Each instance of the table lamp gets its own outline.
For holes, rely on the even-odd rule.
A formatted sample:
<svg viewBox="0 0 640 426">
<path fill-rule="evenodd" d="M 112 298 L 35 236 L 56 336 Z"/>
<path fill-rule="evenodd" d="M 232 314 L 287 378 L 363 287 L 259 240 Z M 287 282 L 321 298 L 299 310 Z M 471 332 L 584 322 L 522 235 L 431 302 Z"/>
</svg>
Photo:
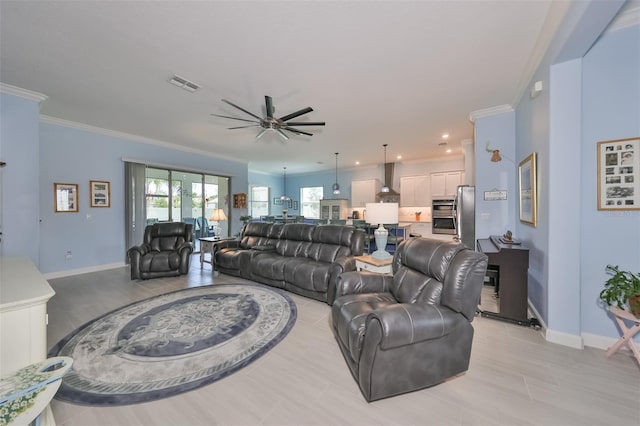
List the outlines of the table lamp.
<svg viewBox="0 0 640 426">
<path fill-rule="evenodd" d="M 214 210 L 209 220 L 216 223 L 215 224 L 213 228 L 214 230 L 214 236 L 220 237 L 221 229 L 219 222 L 228 220 L 227 219 L 223 209 L 219 208 Z"/>
<path fill-rule="evenodd" d="M 387 259 L 393 256 L 385 250 L 386 248 L 388 237 L 388 231 L 384 228 L 383 224 L 393 224 L 398 223 L 398 215 L 399 203 L 366 203 L 366 216 L 367 222 L 373 225 L 378 224 L 379 226 L 374 233 L 377 250 L 370 255 L 377 259 Z"/>
</svg>

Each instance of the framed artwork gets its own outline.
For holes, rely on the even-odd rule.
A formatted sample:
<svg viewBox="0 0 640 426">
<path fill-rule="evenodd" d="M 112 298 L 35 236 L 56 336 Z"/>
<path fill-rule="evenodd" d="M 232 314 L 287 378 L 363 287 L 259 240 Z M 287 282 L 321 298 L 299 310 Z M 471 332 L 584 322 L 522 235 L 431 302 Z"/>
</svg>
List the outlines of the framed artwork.
<svg viewBox="0 0 640 426">
<path fill-rule="evenodd" d="M 78 212 L 78 184 L 62 183 L 54 183 L 54 212 Z"/>
<path fill-rule="evenodd" d="M 293 210 L 298 210 L 299 206 L 298 201 L 293 201 Z"/>
<path fill-rule="evenodd" d="M 597 210 L 640 210 L 640 138 L 631 138 L 618 140 L 602 141 L 597 143 Z"/>
<path fill-rule="evenodd" d="M 277 197 L 273 199 L 273 204 L 276 205 L 282 205 L 283 203 L 283 201 L 279 198 Z"/>
<path fill-rule="evenodd" d="M 110 207 L 110 182 L 106 181 L 96 181 L 90 180 L 90 207 Z"/>
<path fill-rule="evenodd" d="M 531 225 L 535 227 L 537 224 L 537 177 L 536 173 L 537 165 L 537 154 L 534 152 L 519 163 L 518 172 L 519 218 L 521 222 Z"/>
<path fill-rule="evenodd" d="M 247 206 L 247 194 L 245 193 L 236 193 L 238 194 L 233 194 L 233 207 L 236 208 L 246 208 Z"/>
</svg>

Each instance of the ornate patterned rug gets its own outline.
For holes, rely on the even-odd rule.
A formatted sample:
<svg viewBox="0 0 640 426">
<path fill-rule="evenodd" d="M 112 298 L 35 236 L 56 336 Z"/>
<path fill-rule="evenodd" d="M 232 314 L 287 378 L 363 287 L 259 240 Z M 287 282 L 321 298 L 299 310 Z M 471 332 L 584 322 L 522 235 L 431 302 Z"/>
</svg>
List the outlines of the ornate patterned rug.
<svg viewBox="0 0 640 426">
<path fill-rule="evenodd" d="M 51 349 L 49 356 L 68 356 L 74 359 L 73 366 L 64 377 L 56 398 L 76 404 L 101 406 L 125 405 L 150 401 L 175 395 L 209 384 L 230 374 L 247 365 L 264 354 L 286 336 L 295 322 L 297 314 L 295 303 L 286 293 L 263 286 L 262 285 L 217 285 L 187 289 L 161 295 L 120 308 L 86 324 L 67 336 Z"/>
</svg>

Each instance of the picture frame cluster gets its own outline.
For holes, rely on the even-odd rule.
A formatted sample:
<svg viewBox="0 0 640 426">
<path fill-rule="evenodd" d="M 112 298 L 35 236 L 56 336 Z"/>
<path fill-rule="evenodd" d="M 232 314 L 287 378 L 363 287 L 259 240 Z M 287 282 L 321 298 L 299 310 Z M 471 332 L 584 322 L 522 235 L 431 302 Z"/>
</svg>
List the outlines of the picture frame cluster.
<svg viewBox="0 0 640 426">
<path fill-rule="evenodd" d="M 64 183 L 54 182 L 54 212 L 58 213 L 75 212 L 79 212 L 79 185 L 74 183 Z M 89 185 L 90 208 L 108 208 L 111 206 L 110 187 L 110 181 L 105 181 L 90 180 Z"/>
<path fill-rule="evenodd" d="M 630 138 L 597 142 L 598 170 L 598 187 L 597 206 L 598 210 L 640 210 L 640 138 Z"/>
</svg>

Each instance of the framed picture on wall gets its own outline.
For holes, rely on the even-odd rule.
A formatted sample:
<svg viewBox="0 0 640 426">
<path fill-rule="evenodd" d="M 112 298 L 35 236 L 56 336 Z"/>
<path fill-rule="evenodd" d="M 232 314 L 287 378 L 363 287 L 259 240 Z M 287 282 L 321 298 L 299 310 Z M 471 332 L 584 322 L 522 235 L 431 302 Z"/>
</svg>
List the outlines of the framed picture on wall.
<svg viewBox="0 0 640 426">
<path fill-rule="evenodd" d="M 519 217 L 520 222 L 535 226 L 537 225 L 537 177 L 536 173 L 537 165 L 537 154 L 534 152 L 519 163 L 518 172 Z"/>
<path fill-rule="evenodd" d="M 602 141 L 597 143 L 597 210 L 640 210 L 640 137 L 636 138 Z"/>
<path fill-rule="evenodd" d="M 78 184 L 62 183 L 54 183 L 54 212 L 78 212 Z"/>
<path fill-rule="evenodd" d="M 110 182 L 106 181 L 96 181 L 90 180 L 90 207 L 110 207 Z"/>
</svg>

